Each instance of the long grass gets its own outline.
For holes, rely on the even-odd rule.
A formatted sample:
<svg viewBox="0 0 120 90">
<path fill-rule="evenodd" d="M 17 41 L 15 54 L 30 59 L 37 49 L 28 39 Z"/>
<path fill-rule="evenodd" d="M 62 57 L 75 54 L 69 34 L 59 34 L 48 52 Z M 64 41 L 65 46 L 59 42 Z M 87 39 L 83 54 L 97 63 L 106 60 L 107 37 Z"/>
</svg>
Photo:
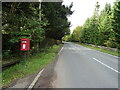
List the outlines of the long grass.
<svg viewBox="0 0 120 90">
<path fill-rule="evenodd" d="M 36 54 L 30 58 L 29 59 L 26 63 L 25 65 L 25 62 L 23 62 L 14 66 L 10 68 L 5 70 L 5 71 L 2 72 L 2 86 L 8 86 L 11 82 L 15 80 L 26 76 L 27 75 L 28 75 L 32 74 L 39 70 L 43 68 L 51 62 L 52 62 L 58 51 L 61 46 L 62 45 L 57 45 L 53 46 L 54 47 L 48 49 L 43 52 Z"/>
</svg>

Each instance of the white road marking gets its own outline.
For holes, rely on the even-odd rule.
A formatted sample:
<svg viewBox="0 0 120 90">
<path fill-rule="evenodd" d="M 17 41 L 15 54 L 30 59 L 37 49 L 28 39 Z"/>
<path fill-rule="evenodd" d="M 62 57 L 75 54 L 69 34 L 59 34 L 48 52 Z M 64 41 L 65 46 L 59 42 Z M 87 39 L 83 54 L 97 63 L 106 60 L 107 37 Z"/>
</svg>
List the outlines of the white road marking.
<svg viewBox="0 0 120 90">
<path fill-rule="evenodd" d="M 28 90 L 31 90 L 34 86 L 41 74 L 44 70 L 45 69 L 42 69 L 35 78 L 28 88 Z M 63 49 L 63 47 L 62 47 L 58 54 L 59 55 Z"/>
<path fill-rule="evenodd" d="M 120 72 L 113 68 L 107 65 L 95 58 L 93 58 L 94 60 L 100 63 L 110 69 L 118 73 L 120 73 Z"/>
<path fill-rule="evenodd" d="M 42 69 L 35 78 L 28 88 L 28 90 L 32 89 L 37 81 L 41 74 L 44 70 L 45 69 Z"/>
<path fill-rule="evenodd" d="M 63 49 L 65 47 L 62 47 L 58 54 L 59 55 Z"/>
</svg>

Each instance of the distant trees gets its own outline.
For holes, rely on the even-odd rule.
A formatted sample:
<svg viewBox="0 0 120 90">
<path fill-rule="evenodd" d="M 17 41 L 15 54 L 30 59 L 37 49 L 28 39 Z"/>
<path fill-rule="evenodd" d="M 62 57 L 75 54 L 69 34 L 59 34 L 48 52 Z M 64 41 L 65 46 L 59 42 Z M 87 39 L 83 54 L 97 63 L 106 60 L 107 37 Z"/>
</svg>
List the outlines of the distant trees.
<svg viewBox="0 0 120 90">
<path fill-rule="evenodd" d="M 81 37 L 80 33 L 81 34 L 80 32 L 82 32 L 81 29 L 82 31 L 82 26 L 79 26 L 75 28 L 71 36 L 72 37 L 71 40 L 77 42 L 81 41 L 80 40 L 80 35 Z"/>
<path fill-rule="evenodd" d="M 72 36 L 70 35 L 66 35 L 61 39 L 64 41 L 71 41 L 72 39 L 71 40 Z"/>
<path fill-rule="evenodd" d="M 96 3 L 94 12 L 92 17 L 91 17 L 87 19 L 82 27 L 83 28 L 76 31 L 78 31 L 77 34 L 75 34 L 76 30 L 75 28 L 73 32 L 71 35 L 72 36 L 71 41 L 78 41 L 84 43 L 99 45 L 107 46 L 109 47 L 120 48 L 120 1 L 116 1 L 114 4 L 114 5 L 112 8 L 111 5 L 108 3 L 107 2 L 104 8 L 100 13 L 100 15 L 98 14 L 99 12 L 99 8 L 100 6 L 98 2 Z M 74 38 L 75 37 L 77 38 Z"/>
<path fill-rule="evenodd" d="M 98 37 L 97 38 L 98 33 L 98 25 L 99 13 L 98 15 L 100 5 L 99 4 L 97 1 L 95 8 L 94 13 L 92 17 L 87 19 L 87 20 L 83 26 L 83 29 L 84 37 L 81 38 L 84 38 L 83 42 L 86 43 L 96 44 L 97 46 L 98 42 L 97 43 Z"/>
</svg>

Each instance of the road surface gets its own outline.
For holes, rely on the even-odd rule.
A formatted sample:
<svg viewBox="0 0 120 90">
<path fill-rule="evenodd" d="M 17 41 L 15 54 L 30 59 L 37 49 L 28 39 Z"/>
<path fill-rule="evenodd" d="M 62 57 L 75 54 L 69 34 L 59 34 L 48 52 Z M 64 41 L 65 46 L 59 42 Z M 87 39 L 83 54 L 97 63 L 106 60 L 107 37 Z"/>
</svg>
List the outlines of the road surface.
<svg viewBox="0 0 120 90">
<path fill-rule="evenodd" d="M 55 67 L 55 72 L 57 77 L 56 78 L 52 85 L 53 85 L 54 88 L 118 88 L 118 74 L 120 73 L 118 70 L 118 58 L 114 56 L 104 53 L 88 48 L 84 47 L 83 46 L 71 43 L 65 43 L 59 55 L 58 61 Z"/>
</svg>

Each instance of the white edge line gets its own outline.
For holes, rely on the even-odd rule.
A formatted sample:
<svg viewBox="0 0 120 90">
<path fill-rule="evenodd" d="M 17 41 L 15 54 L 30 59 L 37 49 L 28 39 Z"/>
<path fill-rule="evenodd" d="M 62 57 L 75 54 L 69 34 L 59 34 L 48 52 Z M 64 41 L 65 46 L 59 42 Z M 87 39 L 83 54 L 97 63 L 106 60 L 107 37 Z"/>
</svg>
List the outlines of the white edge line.
<svg viewBox="0 0 120 90">
<path fill-rule="evenodd" d="M 63 49 L 65 47 L 62 47 L 58 54 L 59 55 Z"/>
<path fill-rule="evenodd" d="M 35 78 L 28 88 L 29 90 L 32 89 L 35 84 L 43 71 L 45 70 L 43 69 L 42 69 Z M 58 54 L 59 55 L 63 49 L 63 47 L 62 47 Z"/>
<path fill-rule="evenodd" d="M 35 78 L 28 88 L 28 89 L 32 89 L 35 84 L 40 76 L 44 69 L 42 69 Z M 63 49 L 63 47 L 62 47 L 58 54 L 59 55 Z"/>
<path fill-rule="evenodd" d="M 32 89 L 35 84 L 43 71 L 45 70 L 43 68 L 37 75 L 33 81 L 28 88 L 28 89 Z"/>
<path fill-rule="evenodd" d="M 118 73 L 120 73 L 120 72 L 109 66 L 100 61 L 95 58 L 93 58 L 94 60 L 100 63 L 110 69 Z"/>
</svg>

